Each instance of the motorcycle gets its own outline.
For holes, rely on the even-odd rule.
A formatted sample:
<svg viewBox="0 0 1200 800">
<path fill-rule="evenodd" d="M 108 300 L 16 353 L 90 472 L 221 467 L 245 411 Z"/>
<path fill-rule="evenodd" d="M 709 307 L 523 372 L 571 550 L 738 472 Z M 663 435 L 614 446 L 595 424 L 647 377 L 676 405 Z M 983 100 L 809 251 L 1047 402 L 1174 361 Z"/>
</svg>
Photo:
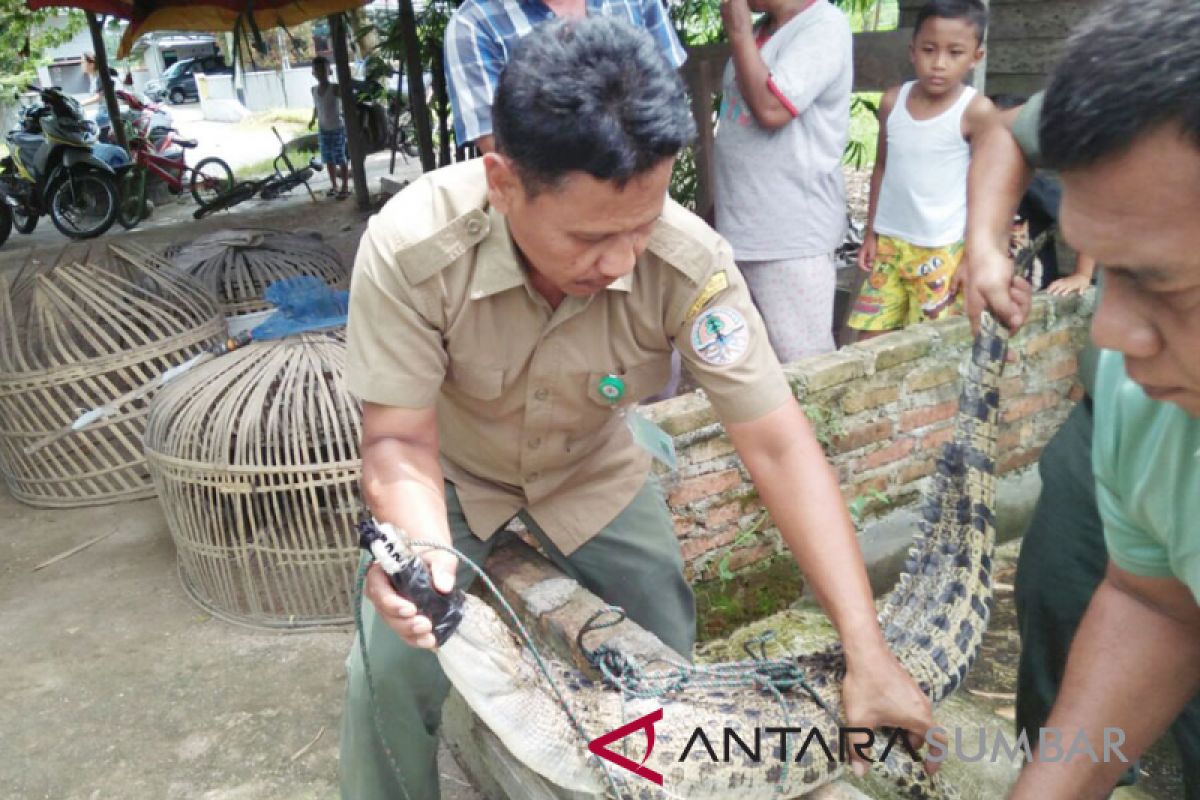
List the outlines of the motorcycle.
<svg viewBox="0 0 1200 800">
<path fill-rule="evenodd" d="M 0 199 L 11 215 L 13 226 L 21 233 L 32 233 L 41 215 L 49 215 L 56 228 L 70 239 L 84 239 L 101 235 L 113 224 L 118 208 L 117 171 L 92 152 L 98 140 L 98 129 L 95 123 L 86 119 L 78 103 L 55 88 L 42 89 L 29 85 L 28 90 L 39 93 L 40 103 L 23 108 L 19 122 L 6 136 L 9 155 L 0 161 Z"/>
</svg>

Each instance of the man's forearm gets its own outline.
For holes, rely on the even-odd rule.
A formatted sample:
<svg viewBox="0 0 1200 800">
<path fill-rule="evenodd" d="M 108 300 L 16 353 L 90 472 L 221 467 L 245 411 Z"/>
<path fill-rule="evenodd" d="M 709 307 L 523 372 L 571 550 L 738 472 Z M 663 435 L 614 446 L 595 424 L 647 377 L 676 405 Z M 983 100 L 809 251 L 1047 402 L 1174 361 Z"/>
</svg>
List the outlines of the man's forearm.
<svg viewBox="0 0 1200 800">
<path fill-rule="evenodd" d="M 363 487 L 364 499 L 376 519 L 392 523 L 413 538 L 421 540 L 439 539 L 449 544 L 451 540 L 446 513 L 443 477 L 437 451 L 391 438 L 382 438 L 363 445 Z"/>
<path fill-rule="evenodd" d="M 967 249 L 969 257 L 973 249 L 990 248 L 1006 253 L 1012 218 L 1033 175 L 1033 170 L 1026 160 L 1017 142 L 1006 125 L 998 122 L 979 134 L 973 150 L 968 177 L 968 204 Z"/>
<path fill-rule="evenodd" d="M 1047 726 L 1060 732 L 1064 756 L 1080 733 L 1087 736 L 1101 763 L 1079 754 L 1069 760 L 1043 761 L 1044 752 L 1024 770 L 1011 796 L 1012 800 L 1041 800 L 1045 798 L 1105 798 L 1128 765 L 1110 753 L 1109 763 L 1103 763 L 1106 730 L 1120 729 L 1125 740 L 1120 753 L 1132 762 L 1164 731 L 1200 684 L 1200 632 L 1138 600 L 1106 579 L 1101 585 L 1088 608 L 1072 646 L 1063 685 Z"/>
</svg>

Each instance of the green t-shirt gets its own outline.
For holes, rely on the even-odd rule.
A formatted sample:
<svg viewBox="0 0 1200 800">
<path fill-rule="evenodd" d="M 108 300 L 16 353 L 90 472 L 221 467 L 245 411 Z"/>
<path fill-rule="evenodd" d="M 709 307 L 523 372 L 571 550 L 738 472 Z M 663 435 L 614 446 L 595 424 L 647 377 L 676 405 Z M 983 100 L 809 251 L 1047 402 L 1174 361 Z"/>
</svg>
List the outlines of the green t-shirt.
<svg viewBox="0 0 1200 800">
<path fill-rule="evenodd" d="M 1044 92 L 1039 91 L 1031 97 L 1021 108 L 1011 127 L 1011 131 L 1028 163 L 1035 167 L 1039 166 L 1041 159 L 1039 137 L 1039 126 L 1044 96 Z"/>
<path fill-rule="evenodd" d="M 1173 577 L 1186 584 L 1200 604 L 1200 418 L 1192 417 L 1177 405 L 1152 400 L 1126 375 L 1123 356 L 1113 351 L 1102 351 L 1096 376 L 1094 433 L 1092 454 L 1098 501 L 1109 554 L 1116 566 L 1136 575 L 1148 577 Z"/>
</svg>

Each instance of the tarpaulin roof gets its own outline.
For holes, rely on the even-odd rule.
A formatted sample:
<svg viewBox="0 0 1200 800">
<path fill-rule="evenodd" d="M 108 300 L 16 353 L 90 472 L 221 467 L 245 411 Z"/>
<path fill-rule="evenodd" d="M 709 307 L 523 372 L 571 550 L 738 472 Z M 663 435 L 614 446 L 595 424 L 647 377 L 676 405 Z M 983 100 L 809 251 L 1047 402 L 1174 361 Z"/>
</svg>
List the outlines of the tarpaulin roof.
<svg viewBox="0 0 1200 800">
<path fill-rule="evenodd" d="M 121 40 L 117 58 L 123 58 L 128 55 L 135 41 L 144 34 L 161 30 L 196 31 L 231 31 L 241 24 L 247 25 L 250 30 L 294 26 L 310 20 L 367 4 L 371 0 L 27 0 L 28 7 L 34 10 L 50 7 L 78 8 L 98 14 L 114 16 L 131 21 Z"/>
</svg>

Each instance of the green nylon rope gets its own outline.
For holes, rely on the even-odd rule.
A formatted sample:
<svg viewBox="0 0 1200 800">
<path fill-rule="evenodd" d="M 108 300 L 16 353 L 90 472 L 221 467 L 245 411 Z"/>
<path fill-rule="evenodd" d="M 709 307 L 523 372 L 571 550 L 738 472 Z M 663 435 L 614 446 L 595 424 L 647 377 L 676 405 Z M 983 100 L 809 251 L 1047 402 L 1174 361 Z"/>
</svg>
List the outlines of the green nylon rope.
<svg viewBox="0 0 1200 800">
<path fill-rule="evenodd" d="M 828 715 L 838 716 L 807 681 L 803 670 L 791 659 L 767 659 L 765 655 L 768 635 L 748 644 L 762 644 L 760 654 L 746 661 L 701 666 L 664 659 L 655 660 L 668 666 L 669 670 L 648 672 L 638 660 L 605 646 L 590 650 L 582 646 L 582 639 L 587 633 L 616 625 L 626 617 L 622 609 L 609 606 L 594 613 L 579 632 L 577 642 L 589 663 L 599 671 L 607 685 L 621 692 L 623 699 L 656 699 L 688 688 L 707 689 L 760 688 L 770 693 L 780 706 L 786 726 L 790 727 L 789 705 L 783 691 L 802 688 Z M 449 552 L 472 569 L 495 599 L 518 633 L 585 747 L 591 739 L 574 713 L 533 639 L 515 611 L 483 569 L 454 547 L 432 542 L 414 541 L 408 543 L 410 547 L 425 547 Z M 397 778 L 405 799 L 411 800 L 400 768 L 386 741 L 368 658 L 361 609 L 366 574 L 372 562 L 368 561 L 358 569 L 355 589 L 354 618 L 374 724 L 385 754 Z M 607 763 L 597 758 L 614 796 L 619 800 L 622 795 Z M 788 769 L 785 736 L 782 771 L 777 791 L 782 792 Z M 606 612 L 615 616 L 610 621 L 596 622 Z"/>
</svg>

